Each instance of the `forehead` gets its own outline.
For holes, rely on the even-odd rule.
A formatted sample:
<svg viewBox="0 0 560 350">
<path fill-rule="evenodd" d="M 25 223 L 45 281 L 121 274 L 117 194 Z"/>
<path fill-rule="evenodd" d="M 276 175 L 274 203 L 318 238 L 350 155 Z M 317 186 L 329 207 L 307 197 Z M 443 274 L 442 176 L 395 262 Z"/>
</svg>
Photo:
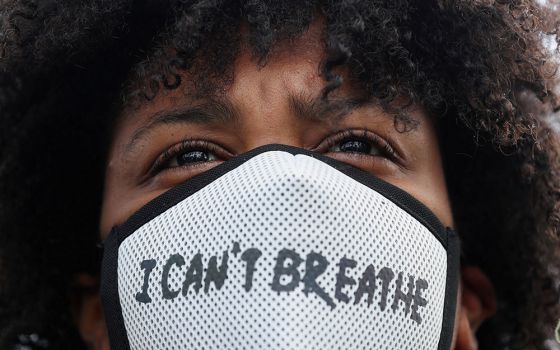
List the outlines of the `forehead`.
<svg viewBox="0 0 560 350">
<path fill-rule="evenodd" d="M 214 55 L 204 56 L 205 51 L 201 50 L 191 69 L 179 72 L 181 85 L 174 88 L 160 88 L 154 98 L 149 100 L 145 99 L 139 103 L 125 105 L 117 126 L 135 124 L 138 128 L 159 113 L 178 107 L 207 105 L 219 101 L 221 106 L 244 105 L 254 106 L 259 103 L 267 103 L 279 95 L 311 101 L 316 101 L 327 83 L 321 70 L 327 56 L 324 34 L 324 27 L 321 21 L 315 21 L 308 29 L 300 35 L 286 39 L 274 44 L 263 62 L 254 53 L 249 42 L 247 31 L 243 25 L 240 29 L 242 39 L 227 72 L 216 81 L 216 76 L 204 76 L 208 68 L 212 69 L 214 63 L 211 59 Z M 362 100 L 365 94 L 352 80 L 345 66 L 333 68 L 335 74 L 343 76 L 345 83 L 333 92 L 333 97 L 346 96 Z"/>
<path fill-rule="evenodd" d="M 233 75 L 240 66 L 254 66 L 259 70 L 282 65 L 291 69 L 297 69 L 303 65 L 318 71 L 325 57 L 325 26 L 322 20 L 316 20 L 300 34 L 286 37 L 272 43 L 266 54 L 261 53 L 260 44 L 252 43 L 252 34 L 245 23 L 236 28 L 237 32 L 220 35 L 215 40 L 208 36 L 199 49 L 188 57 L 184 57 L 170 44 L 163 44 L 163 50 L 159 50 L 132 68 L 130 79 L 125 84 L 125 97 L 135 96 L 146 97 L 148 101 L 158 94 L 153 90 L 164 93 L 170 90 L 181 90 L 191 97 L 201 97 L 209 93 L 218 94 L 227 88 L 234 79 Z M 177 83 L 175 76 L 179 76 L 180 87 Z"/>
</svg>

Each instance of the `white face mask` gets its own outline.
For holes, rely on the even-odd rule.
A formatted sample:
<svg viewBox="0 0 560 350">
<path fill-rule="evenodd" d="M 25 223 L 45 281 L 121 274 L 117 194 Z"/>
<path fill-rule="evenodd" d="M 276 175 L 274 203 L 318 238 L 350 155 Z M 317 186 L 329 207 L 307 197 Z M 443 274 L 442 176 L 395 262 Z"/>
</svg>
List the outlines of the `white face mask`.
<svg viewBox="0 0 560 350">
<path fill-rule="evenodd" d="M 459 243 L 456 234 L 443 226 L 427 208 L 405 192 L 373 176 L 342 163 L 301 149 L 269 144 L 228 161 L 172 189 L 143 207 L 124 224 L 114 229 L 105 242 L 102 275 L 102 295 L 112 349 L 450 349 L 453 331 L 458 283 Z"/>
</svg>

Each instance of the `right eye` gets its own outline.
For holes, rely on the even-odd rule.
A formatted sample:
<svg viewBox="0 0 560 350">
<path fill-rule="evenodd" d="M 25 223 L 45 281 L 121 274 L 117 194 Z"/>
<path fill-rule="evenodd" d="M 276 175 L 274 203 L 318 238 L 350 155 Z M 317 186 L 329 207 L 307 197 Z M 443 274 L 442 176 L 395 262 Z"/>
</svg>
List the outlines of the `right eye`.
<svg viewBox="0 0 560 350">
<path fill-rule="evenodd" d="M 179 171 L 182 169 L 188 170 L 190 168 L 206 164 L 210 164 L 224 160 L 232 156 L 224 149 L 210 142 L 201 140 L 185 140 L 173 146 L 172 146 L 159 156 L 152 168 L 154 173 L 163 172 L 173 170 Z"/>
</svg>

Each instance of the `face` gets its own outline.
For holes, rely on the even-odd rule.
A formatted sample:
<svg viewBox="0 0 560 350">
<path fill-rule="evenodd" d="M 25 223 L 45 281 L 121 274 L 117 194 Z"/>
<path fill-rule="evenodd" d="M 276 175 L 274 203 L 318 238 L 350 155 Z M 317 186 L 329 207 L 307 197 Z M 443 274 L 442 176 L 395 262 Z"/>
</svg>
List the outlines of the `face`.
<svg viewBox="0 0 560 350">
<path fill-rule="evenodd" d="M 320 26 L 314 26 L 296 41 L 277 45 L 265 67 L 259 67 L 248 50 L 242 50 L 234 63 L 234 81 L 221 95 L 195 100 L 180 89 L 160 93 L 155 100 L 138 108 L 124 112 L 117 127 L 107 169 L 101 231 L 104 238 L 113 226 L 122 223 L 133 213 L 159 195 L 179 184 L 229 159 L 259 146 L 274 143 L 290 145 L 315 151 L 366 171 L 408 192 L 429 207 L 445 225 L 452 226 L 452 219 L 438 143 L 433 120 L 420 106 L 414 106 L 406 111 L 415 121 L 416 128 L 401 133 L 395 128 L 394 117 L 377 105 L 362 98 L 363 92 L 348 80 L 325 101 L 321 97 L 325 82 L 318 68 L 324 57 L 324 47 L 320 39 Z"/>
<path fill-rule="evenodd" d="M 121 224 L 132 214 L 162 193 L 229 159 L 259 146 L 276 143 L 304 148 L 336 159 L 368 172 L 408 192 L 432 210 L 444 225 L 453 226 L 452 218 L 434 120 L 421 106 L 411 106 L 406 112 L 415 122 L 415 127 L 406 132 L 398 131 L 395 125 L 395 117 L 374 103 L 363 98 L 364 94 L 342 69 L 336 72 L 346 78 L 344 84 L 330 95 L 328 100 L 322 99 L 321 94 L 326 83 L 319 70 L 320 63 L 325 57 L 320 25 L 314 25 L 298 39 L 276 45 L 264 67 L 258 65 L 248 49 L 242 48 L 233 65 L 234 81 L 222 92 L 209 97 L 195 99 L 184 89 L 161 91 L 155 99 L 134 109 L 124 110 L 116 127 L 107 168 L 101 227 L 101 237 L 105 238 L 113 226 Z M 182 81 L 188 81 L 189 75 L 185 74 Z"/>
</svg>

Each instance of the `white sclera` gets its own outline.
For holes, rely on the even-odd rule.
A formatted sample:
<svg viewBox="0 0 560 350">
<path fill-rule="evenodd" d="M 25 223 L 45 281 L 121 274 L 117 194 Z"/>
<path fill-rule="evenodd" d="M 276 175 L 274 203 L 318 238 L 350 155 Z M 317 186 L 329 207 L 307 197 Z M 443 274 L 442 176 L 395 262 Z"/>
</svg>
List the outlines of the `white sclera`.
<svg viewBox="0 0 560 350">
<path fill-rule="evenodd" d="M 224 175 L 144 225 L 122 242 L 118 255 L 118 290 L 126 329 L 132 349 L 437 349 L 442 323 L 446 283 L 447 257 L 445 249 L 432 233 L 416 219 L 382 195 L 326 164 L 312 157 L 279 151 L 269 151 L 258 155 Z M 393 293 L 389 293 L 387 308 L 382 312 L 378 304 L 381 297 L 381 284 L 378 280 L 372 305 L 368 306 L 366 293 L 359 304 L 354 305 L 354 295 L 357 285 L 346 286 L 343 291 L 351 298 L 348 304 L 335 299 L 337 264 L 343 256 L 357 261 L 356 268 L 348 269 L 346 275 L 358 281 L 368 264 L 373 264 L 377 274 L 382 267 L 389 267 L 396 273 L 403 272 L 403 291 L 407 292 L 408 275 L 426 280 L 429 284 L 421 296 L 429 302 L 418 309 L 422 323 L 412 320 L 401 302 L 397 310 L 392 311 Z M 284 248 L 295 250 L 304 260 L 309 252 L 321 253 L 329 262 L 327 270 L 316 280 L 337 306 L 332 310 L 317 294 L 304 295 L 302 282 L 291 292 L 274 292 L 271 287 L 278 252 Z M 205 269 L 211 256 L 217 256 L 218 266 L 225 250 L 229 251 L 228 277 L 220 291 L 212 284 L 207 294 L 201 289 L 197 295 L 191 287 L 186 297 L 181 294 L 171 300 L 162 299 L 161 278 L 164 264 L 173 253 L 183 255 L 186 265 L 171 268 L 168 282 L 171 290 L 180 290 L 191 258 L 201 252 Z M 240 257 L 242 252 L 253 247 L 263 252 L 257 263 L 251 291 L 244 290 L 246 267 Z M 144 273 L 139 264 L 146 259 L 155 259 L 158 263 L 151 273 L 148 293 L 153 300 L 149 303 L 139 303 L 134 296 L 143 289 Z M 241 253 L 232 253 L 233 242 L 239 242 Z M 302 277 L 306 271 L 304 262 L 297 268 Z M 395 290 L 396 275 L 390 284 L 390 292 Z"/>
</svg>

